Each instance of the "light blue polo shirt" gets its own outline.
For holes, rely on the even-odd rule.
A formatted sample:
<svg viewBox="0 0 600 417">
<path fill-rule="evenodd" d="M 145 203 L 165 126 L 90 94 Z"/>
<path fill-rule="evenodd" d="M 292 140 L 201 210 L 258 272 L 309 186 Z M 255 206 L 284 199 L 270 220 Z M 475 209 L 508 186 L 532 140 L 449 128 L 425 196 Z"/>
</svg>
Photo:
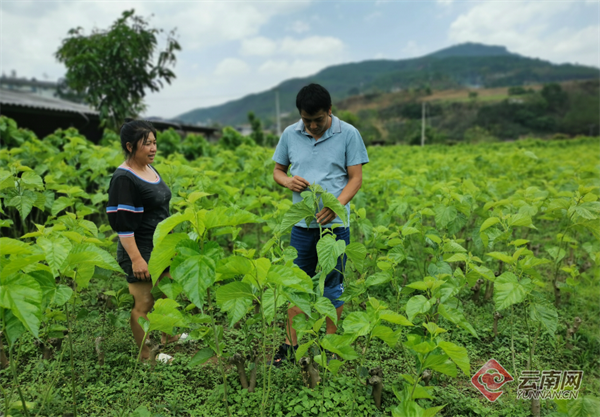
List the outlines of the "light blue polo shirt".
<svg viewBox="0 0 600 417">
<path fill-rule="evenodd" d="M 369 162 L 367 151 L 361 136 L 356 128 L 332 115 L 332 122 L 330 127 L 317 142 L 306 130 L 302 119 L 297 123 L 286 128 L 279 141 L 272 159 L 279 164 L 287 166 L 291 164 L 291 174 L 305 179 L 311 184 L 316 183 L 336 197 L 340 195 L 348 182 L 348 174 L 347 167 Z M 301 193 L 293 192 L 293 204 L 302 201 Z M 330 227 L 332 223 L 343 224 L 341 218 L 337 217 L 326 226 Z M 319 228 L 318 223 L 314 219 L 309 228 Z M 307 227 L 304 219 L 295 226 Z M 349 224 L 350 206 L 349 202 L 346 206 Z"/>
</svg>

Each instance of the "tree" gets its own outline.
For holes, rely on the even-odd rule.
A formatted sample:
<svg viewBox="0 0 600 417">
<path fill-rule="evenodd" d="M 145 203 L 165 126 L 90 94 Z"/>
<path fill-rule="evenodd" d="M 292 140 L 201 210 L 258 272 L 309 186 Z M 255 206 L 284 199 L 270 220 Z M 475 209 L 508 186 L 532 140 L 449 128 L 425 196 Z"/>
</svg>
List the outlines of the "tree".
<svg viewBox="0 0 600 417">
<path fill-rule="evenodd" d="M 259 118 L 255 116 L 254 112 L 250 111 L 247 116 L 252 128 L 252 132 L 251 136 L 255 143 L 260 146 L 263 146 L 265 142 L 265 137 L 262 128 L 262 124 Z"/>
<path fill-rule="evenodd" d="M 164 32 L 160 29 L 150 28 L 147 21 L 143 18 L 134 14 L 134 10 L 124 11 L 120 18 L 107 30 L 94 29 L 90 35 L 85 35 L 81 27 L 69 30 L 68 36 L 55 54 L 56 58 L 67 67 L 66 81 L 69 86 L 78 93 L 84 94 L 86 101 L 99 111 L 102 124 L 115 128 L 127 117 L 135 117 L 146 108 L 143 101 L 147 90 L 154 92 L 159 91 L 163 86 L 163 80 L 170 84 L 175 75 L 169 68 L 175 63 L 175 51 L 182 50 L 175 38 L 175 29 L 168 33 L 165 48 L 158 53 L 158 59 L 154 60 L 157 49 L 157 35 Z"/>
</svg>

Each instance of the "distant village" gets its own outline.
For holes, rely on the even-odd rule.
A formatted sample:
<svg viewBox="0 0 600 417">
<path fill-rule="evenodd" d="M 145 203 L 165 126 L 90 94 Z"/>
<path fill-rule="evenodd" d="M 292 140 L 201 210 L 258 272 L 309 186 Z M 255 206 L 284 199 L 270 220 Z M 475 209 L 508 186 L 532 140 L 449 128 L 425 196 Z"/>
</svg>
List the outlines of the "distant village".
<svg viewBox="0 0 600 417">
<path fill-rule="evenodd" d="M 60 129 L 75 128 L 90 141 L 96 143 L 101 139 L 103 130 L 100 126 L 99 112 L 84 103 L 79 96 L 65 92 L 61 81 L 57 82 L 18 77 L 16 71 L 12 71 L 9 77 L 4 73 L 0 78 L 0 114 L 14 119 L 20 127 L 26 128 L 32 131 L 39 137 L 44 137 Z M 157 129 L 162 130 L 173 128 L 183 136 L 188 133 L 202 134 L 209 140 L 215 140 L 218 129 L 199 125 L 186 124 L 173 120 L 153 117 L 149 119 Z"/>
</svg>

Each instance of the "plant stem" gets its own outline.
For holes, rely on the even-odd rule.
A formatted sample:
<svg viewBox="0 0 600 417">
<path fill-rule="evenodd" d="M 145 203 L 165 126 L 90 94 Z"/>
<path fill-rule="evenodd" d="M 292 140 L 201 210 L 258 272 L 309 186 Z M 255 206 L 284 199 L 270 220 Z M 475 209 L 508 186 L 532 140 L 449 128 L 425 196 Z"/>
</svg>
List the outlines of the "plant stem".
<svg viewBox="0 0 600 417">
<path fill-rule="evenodd" d="M 145 332 L 144 336 L 139 348 L 135 363 L 134 368 L 132 372 L 132 377 L 130 382 L 129 387 L 127 398 L 127 406 L 120 415 L 122 416 L 124 412 L 128 411 L 130 408 L 131 393 L 133 385 L 135 385 L 134 383 L 134 379 L 136 375 L 137 368 L 140 361 L 141 357 L 142 350 L 145 345 L 145 342 L 149 332 Z"/>
<path fill-rule="evenodd" d="M 352 398 L 352 405 L 351 412 L 350 416 L 353 417 L 354 413 L 354 408 L 356 401 L 356 390 L 358 386 L 358 382 L 362 382 L 360 381 L 360 377 L 359 370 L 363 367 L 364 359 L 364 358 L 368 349 L 369 344 L 370 340 L 368 337 L 364 348 L 363 349 L 363 353 L 361 356 L 359 368 L 357 368 L 357 372 L 356 374 L 357 378 L 357 382 L 354 387 Z"/>
<path fill-rule="evenodd" d="M 517 375 L 516 368 L 515 350 L 514 347 L 514 328 L 513 324 L 514 312 L 514 308 L 511 304 L 511 346 L 512 362 L 514 375 Z"/>
<path fill-rule="evenodd" d="M 14 383 L 18 392 L 22 405 L 25 416 L 29 416 L 29 412 L 19 383 L 16 371 L 16 360 L 13 356 L 13 350 L 14 344 L 11 345 L 9 349 L 10 363 L 10 367 L 13 375 Z M 8 414 L 8 408 L 7 410 L 7 416 Z"/>
<path fill-rule="evenodd" d="M 56 375 L 47 390 L 46 394 L 43 399 L 40 409 L 36 415 L 36 417 L 38 417 L 43 410 L 45 406 L 47 400 L 50 394 L 52 388 L 55 384 L 57 379 L 60 374 L 60 372 L 57 372 Z M 58 370 L 60 371 L 60 367 L 62 363 L 62 360 L 64 355 L 65 349 L 61 349 L 61 353 L 58 364 Z"/>
<path fill-rule="evenodd" d="M 74 357 L 72 338 L 73 338 L 71 316 L 71 312 L 68 306 L 69 304 L 68 302 L 65 304 L 68 327 L 68 336 L 70 356 L 71 369 L 72 389 L 73 412 L 73 416 L 77 417 L 76 392 Z M 72 297 L 72 303 L 74 304 L 75 300 L 76 292 Z"/>
<path fill-rule="evenodd" d="M 212 303 L 210 293 L 208 295 L 208 301 L 211 318 L 212 327 L 215 339 L 215 345 L 217 352 L 217 357 L 219 365 L 220 370 L 222 375 L 224 392 L 224 396 L 223 400 L 225 404 L 228 416 L 231 417 L 231 414 L 228 403 L 227 386 L 227 378 L 223 364 L 221 354 L 218 335 L 217 328 L 214 317 L 214 312 L 212 308 Z"/>
<path fill-rule="evenodd" d="M 266 390 L 267 376 L 267 372 L 266 365 L 267 367 L 266 354 L 266 346 L 265 341 L 267 337 L 266 329 L 266 325 L 264 311 L 264 305 L 262 301 L 264 301 L 264 293 L 262 298 L 261 296 L 261 318 L 263 330 L 262 344 L 263 358 L 263 385 L 261 405 L 261 416 L 264 416 L 266 398 L 265 400 Z"/>
<path fill-rule="evenodd" d="M 273 358 L 275 351 L 276 342 L 275 339 L 275 327 L 277 311 L 277 300 L 276 287 L 273 288 L 274 310 L 274 316 L 272 325 L 271 329 L 272 333 L 272 353 L 271 357 Z M 270 394 L 271 384 L 271 372 L 273 367 L 271 366 L 269 367 L 268 376 L 267 389 L 266 396 L 266 400 L 268 400 Z M 290 343 L 292 343 L 291 341 L 290 339 Z"/>
</svg>

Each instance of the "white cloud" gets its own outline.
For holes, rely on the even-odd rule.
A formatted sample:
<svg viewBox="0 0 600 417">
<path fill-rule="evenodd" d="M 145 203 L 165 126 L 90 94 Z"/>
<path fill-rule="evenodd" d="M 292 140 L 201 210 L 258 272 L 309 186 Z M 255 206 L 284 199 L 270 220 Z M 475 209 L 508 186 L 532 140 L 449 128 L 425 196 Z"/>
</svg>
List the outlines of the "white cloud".
<svg viewBox="0 0 600 417">
<path fill-rule="evenodd" d="M 219 63 L 215 69 L 214 74 L 218 76 L 238 76 L 248 72 L 250 68 L 248 64 L 242 60 L 237 58 L 226 58 Z"/>
<path fill-rule="evenodd" d="M 310 31 L 311 27 L 310 26 L 307 22 L 300 20 L 296 20 L 289 28 L 289 30 L 293 31 L 299 34 L 301 34 Z"/>
<path fill-rule="evenodd" d="M 240 50 L 240 54 L 244 55 L 269 56 L 276 52 L 277 48 L 277 43 L 274 41 L 265 37 L 260 36 L 241 40 L 242 41 Z"/>
<path fill-rule="evenodd" d="M 453 0 L 436 0 L 436 1 L 438 4 L 449 5 L 453 3 Z"/>
<path fill-rule="evenodd" d="M 426 51 L 424 47 L 418 45 L 416 41 L 412 40 L 411 40 L 406 43 L 406 44 L 401 50 L 404 59 L 405 58 L 420 57 L 426 53 Z"/>
<path fill-rule="evenodd" d="M 369 22 L 374 20 L 384 15 L 379 11 L 376 11 L 372 13 L 365 16 L 364 19 L 365 21 Z"/>
<path fill-rule="evenodd" d="M 536 57 L 559 63 L 572 62 L 589 65 L 598 65 L 598 49 L 599 41 L 597 24 L 585 27 L 566 26 L 564 15 L 574 7 L 574 3 L 524 1 L 519 3 L 497 2 L 480 3 L 461 15 L 451 24 L 448 35 L 450 40 L 457 43 L 467 41 L 506 46 L 509 50 L 526 56 Z M 585 7 L 585 3 L 579 4 Z"/>
<path fill-rule="evenodd" d="M 282 52 L 294 55 L 319 55 L 338 54 L 342 52 L 344 48 L 344 43 L 338 38 L 326 36 L 313 36 L 302 39 L 295 39 L 287 37 L 282 40 L 280 48 L 281 52 Z"/>
</svg>

